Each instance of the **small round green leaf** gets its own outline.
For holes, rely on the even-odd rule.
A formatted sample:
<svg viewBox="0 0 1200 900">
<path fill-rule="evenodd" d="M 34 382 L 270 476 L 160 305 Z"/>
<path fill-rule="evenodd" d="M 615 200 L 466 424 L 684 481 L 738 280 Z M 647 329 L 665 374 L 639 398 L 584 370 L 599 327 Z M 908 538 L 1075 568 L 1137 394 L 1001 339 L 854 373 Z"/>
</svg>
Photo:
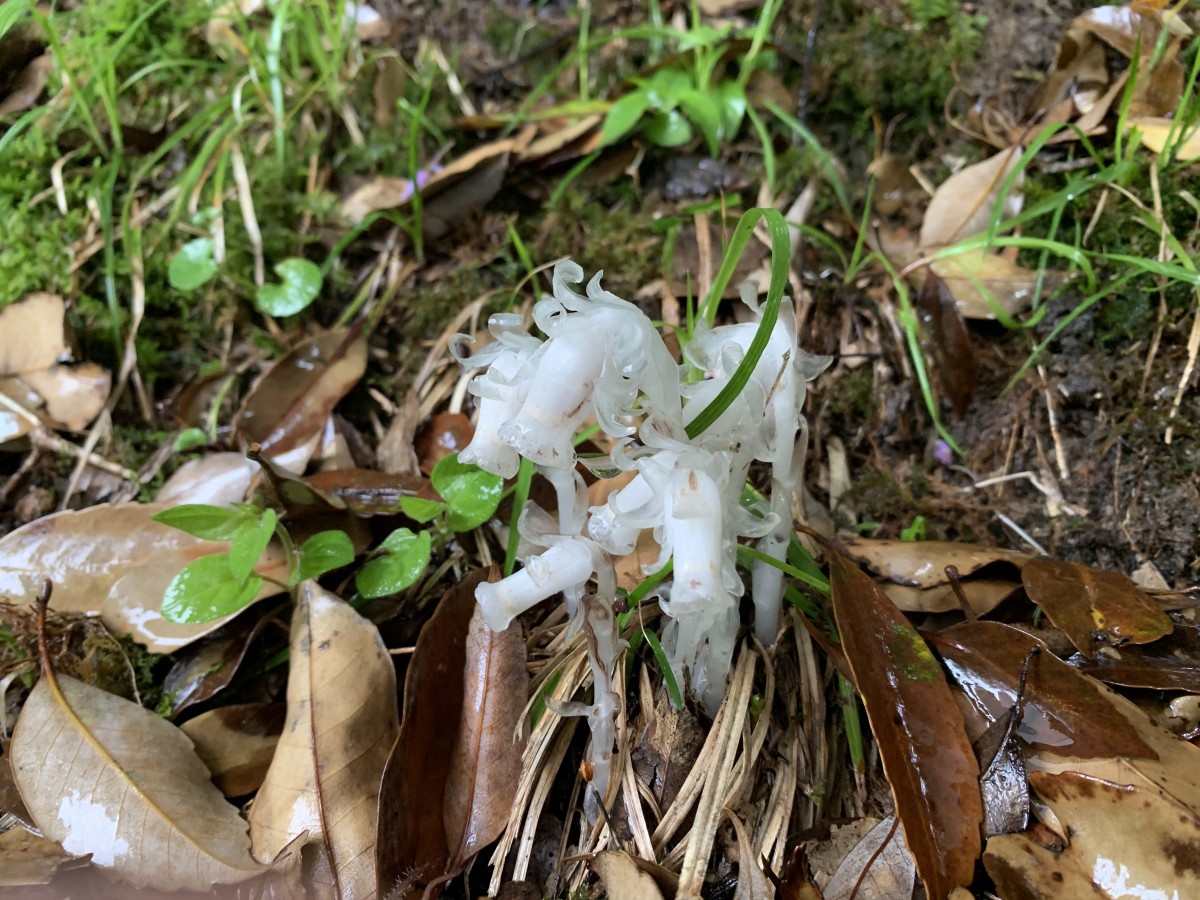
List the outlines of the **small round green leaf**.
<svg viewBox="0 0 1200 900">
<path fill-rule="evenodd" d="M 445 503 L 413 496 L 401 496 L 400 501 L 400 507 L 404 514 L 415 521 L 424 524 L 439 516 L 447 507 Z"/>
<path fill-rule="evenodd" d="M 204 429 L 197 427 L 183 429 L 177 436 L 172 444 L 174 452 L 181 453 L 199 446 L 203 446 L 209 443 L 209 436 Z"/>
<path fill-rule="evenodd" d="M 208 555 L 195 560 L 178 573 L 167 587 L 162 604 L 162 615 L 169 621 L 184 624 L 204 623 L 237 612 L 251 603 L 261 588 L 262 579 L 256 575 L 244 580 L 233 579 L 227 553 Z"/>
<path fill-rule="evenodd" d="M 214 255 L 215 245 L 212 238 L 198 238 L 184 244 L 170 260 L 168 268 L 168 277 L 170 284 L 178 290 L 189 291 L 197 289 L 211 279 L 218 269 Z"/>
<path fill-rule="evenodd" d="M 432 542 L 430 534 L 424 531 L 415 534 L 408 529 L 402 528 L 391 533 L 379 547 L 383 554 L 368 562 L 356 575 L 355 583 L 359 593 L 368 598 L 386 596 L 397 593 L 412 585 L 421 577 L 429 563 Z"/>
<path fill-rule="evenodd" d="M 289 258 L 276 265 L 273 269 L 282 280 L 282 284 L 268 284 L 259 288 L 256 299 L 259 310 L 272 316 L 287 316 L 299 313 L 310 305 L 321 289 L 322 277 L 320 267 L 308 260 L 297 258 Z"/>
<path fill-rule="evenodd" d="M 353 544 L 349 536 L 344 531 L 328 530 L 313 535 L 298 549 L 300 558 L 297 581 L 315 578 L 353 562 L 355 555 Z"/>
<path fill-rule="evenodd" d="M 676 108 L 666 112 L 657 112 L 650 115 L 644 128 L 644 132 L 647 138 L 659 146 L 668 147 L 680 146 L 690 140 L 693 134 L 693 130 L 689 121 Z"/>
<path fill-rule="evenodd" d="M 447 524 L 455 532 L 468 531 L 481 525 L 493 516 L 500 502 L 503 489 L 503 479 L 480 469 L 476 466 L 459 462 L 457 454 L 451 454 L 438 461 L 431 473 L 431 484 L 448 504 Z"/>
</svg>

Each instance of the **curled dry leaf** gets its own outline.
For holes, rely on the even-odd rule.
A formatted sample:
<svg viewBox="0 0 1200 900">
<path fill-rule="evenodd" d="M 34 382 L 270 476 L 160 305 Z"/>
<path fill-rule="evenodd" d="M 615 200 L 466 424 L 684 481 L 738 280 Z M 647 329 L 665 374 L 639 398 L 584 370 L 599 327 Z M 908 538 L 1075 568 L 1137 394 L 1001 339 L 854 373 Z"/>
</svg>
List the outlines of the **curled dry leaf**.
<svg viewBox="0 0 1200 900">
<path fill-rule="evenodd" d="M 832 544 L 825 541 L 830 558 L 831 598 L 839 634 L 880 751 L 880 757 L 896 803 L 896 809 L 930 898 L 946 898 L 955 886 L 970 884 L 981 847 L 982 806 L 978 765 L 966 733 L 964 722 L 940 667 L 921 637 L 875 584 Z"/>
<path fill-rule="evenodd" d="M 1028 554 L 986 546 L 942 541 L 906 541 L 868 538 L 847 535 L 838 537 L 839 545 L 843 547 L 849 557 L 863 566 L 871 573 L 896 584 L 922 588 L 940 587 L 949 584 L 945 571 L 947 566 L 955 566 L 961 578 L 965 579 L 997 564 L 1010 564 L 1002 567 L 1011 570 L 1016 581 L 1016 567 L 1029 559 Z"/>
<path fill-rule="evenodd" d="M 1090 659 L 1095 657 L 1097 642 L 1148 644 L 1172 632 L 1172 621 L 1152 598 L 1123 574 L 1095 569 L 1071 562 L 1043 558 L 1029 561 L 1022 568 L 1022 579 L 1026 592 L 1080 652 Z"/>
<path fill-rule="evenodd" d="M 500 835 L 508 821 L 521 776 L 524 741 L 520 736 L 529 683 L 526 667 L 526 647 L 518 624 L 498 632 L 485 625 L 481 608 L 476 604 L 467 632 L 462 715 L 446 781 L 444 819 L 451 870 L 456 870 Z"/>
<path fill-rule="evenodd" d="M 318 847 L 318 870 L 325 868 L 334 894 L 347 900 L 375 895 L 377 885 L 374 848 L 378 815 L 377 790 L 387 757 L 399 730 L 394 667 L 376 627 L 342 600 L 309 580 L 299 587 L 292 627 L 286 723 L 265 781 L 251 809 L 250 824 L 254 856 L 263 862 L 272 859 L 297 837 L 308 832 L 307 842 Z"/>
<path fill-rule="evenodd" d="M 183 724 L 180 729 L 194 742 L 196 752 L 212 774 L 214 783 L 226 797 L 242 797 L 250 795 L 261 787 L 273 758 L 286 715 L 286 707 L 279 703 L 247 703 L 213 709 Z"/>
<path fill-rule="evenodd" d="M 377 847 L 379 894 L 384 895 L 399 883 L 401 896 L 441 875 L 448 861 L 448 841 L 443 817 L 448 769 L 462 712 L 468 627 L 475 610 L 474 588 L 488 577 L 487 569 L 473 572 L 443 594 L 435 610 L 420 632 L 405 680 L 402 727 L 388 760 L 379 791 L 380 814 Z"/>
<path fill-rule="evenodd" d="M 333 408 L 360 379 L 365 371 L 367 356 L 366 337 L 358 329 L 337 329 L 320 334 L 305 341 L 272 366 L 253 387 L 235 418 L 235 429 L 239 439 L 259 445 L 259 452 L 292 471 L 302 471 L 307 462 Z"/>
<path fill-rule="evenodd" d="M 0 377 L 40 371 L 50 368 L 68 355 L 65 331 L 65 305 L 63 297 L 38 291 L 0 309 Z"/>
<path fill-rule="evenodd" d="M 241 882 L 263 871 L 250 856 L 246 823 L 213 785 L 208 770 L 194 752 L 192 743 L 179 729 L 140 706 L 66 676 L 43 675 L 26 701 L 15 729 L 11 748 L 14 777 L 30 813 L 41 832 L 71 854 L 92 854 L 93 864 L 113 870 L 133 886 L 166 890 L 207 890 L 212 884 Z"/>
<path fill-rule="evenodd" d="M 124 503 L 56 513 L 25 525 L 0 539 L 0 595 L 21 606 L 33 604 L 43 579 L 50 578 L 55 584 L 55 610 L 101 616 L 107 626 L 147 646 L 152 653 L 172 653 L 220 627 L 233 616 L 199 624 L 176 624 L 161 617 L 161 604 L 166 587 L 180 570 L 197 558 L 228 550 L 228 543 L 203 540 L 152 520 L 153 516 L 172 505 Z M 266 579 L 258 600 L 280 591 L 269 579 L 287 583 L 287 566 L 281 549 L 271 544 L 254 570 Z"/>
<path fill-rule="evenodd" d="M 997 836 L 989 840 L 983 861 L 1002 897 L 1145 897 L 1178 898 L 1200 896 L 1200 872 L 1195 863 L 1196 847 L 1200 846 L 1200 817 L 1151 783 L 1118 784 L 1069 770 L 1058 774 L 1035 772 L 1030 774 L 1030 784 L 1070 836 L 1064 848 L 1048 847 L 1027 833 Z"/>
</svg>

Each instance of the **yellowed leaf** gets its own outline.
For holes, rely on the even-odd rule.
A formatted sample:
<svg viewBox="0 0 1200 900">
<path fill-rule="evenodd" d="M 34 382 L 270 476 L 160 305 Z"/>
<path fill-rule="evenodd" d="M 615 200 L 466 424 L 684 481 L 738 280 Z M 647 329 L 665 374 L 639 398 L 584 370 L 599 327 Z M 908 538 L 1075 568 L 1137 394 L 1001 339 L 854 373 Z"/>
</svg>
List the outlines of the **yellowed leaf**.
<svg viewBox="0 0 1200 900">
<path fill-rule="evenodd" d="M 68 355 L 64 326 L 65 305 L 62 297 L 38 291 L 0 310 L 0 375 L 11 375 L 47 369 Z"/>
<path fill-rule="evenodd" d="M 100 615 L 109 627 L 146 645 L 153 653 L 173 652 L 222 626 L 231 616 L 200 624 L 175 624 L 161 617 L 161 604 L 165 589 L 176 574 L 193 559 L 228 550 L 228 543 L 203 540 L 152 520 L 152 516 L 173 505 L 125 503 L 57 513 L 41 518 L 0 538 L 0 596 L 19 605 L 33 604 L 44 577 L 54 582 L 54 607 L 57 611 Z M 287 583 L 287 569 L 282 550 L 272 544 L 255 570 L 261 575 Z M 258 600 L 281 590 L 267 579 Z"/>
<path fill-rule="evenodd" d="M 335 893 L 346 900 L 374 896 L 377 888 L 375 846 L 378 813 L 377 792 L 387 758 L 398 732 L 398 703 L 393 665 L 376 627 L 342 600 L 310 581 L 300 585 L 292 627 L 286 722 L 271 767 L 251 809 L 250 824 L 254 855 L 262 862 L 272 859 L 295 838 L 307 832 L 307 842 L 316 845 L 319 864 L 325 866 Z"/>
<path fill-rule="evenodd" d="M 920 234 L 919 244 L 925 252 L 972 237 L 983 232 L 991 221 L 1002 188 L 1020 160 L 1022 147 L 1017 145 L 959 171 L 937 188 L 926 211 Z M 1024 178 L 1022 172 L 1016 178 L 1009 193 L 1005 197 L 999 219 L 1009 218 L 1021 210 L 1022 198 L 1019 192 Z"/>
<path fill-rule="evenodd" d="M 1038 273 L 1020 266 L 1004 256 L 980 248 L 976 250 L 935 259 L 930 265 L 931 270 L 943 280 L 955 299 L 963 316 L 975 319 L 996 319 L 994 305 L 1011 316 L 1026 309 L 1032 301 Z"/>
<path fill-rule="evenodd" d="M 241 882 L 263 872 L 250 856 L 246 823 L 213 785 L 208 771 L 195 753 L 191 742 L 179 729 L 143 707 L 66 676 L 41 678 L 27 699 L 16 726 L 11 747 L 13 776 L 34 822 L 46 837 L 59 842 L 69 854 L 92 854 L 93 864 L 113 870 L 132 886 L 172 890 L 208 890 L 212 884 Z"/>
<path fill-rule="evenodd" d="M 1128 129 L 1137 129 L 1143 145 L 1154 152 L 1160 154 L 1164 152 L 1170 138 L 1174 159 L 1186 162 L 1193 161 L 1200 157 L 1200 128 L 1193 124 L 1182 123 L 1162 117 L 1139 117 L 1127 119 Z"/>
</svg>

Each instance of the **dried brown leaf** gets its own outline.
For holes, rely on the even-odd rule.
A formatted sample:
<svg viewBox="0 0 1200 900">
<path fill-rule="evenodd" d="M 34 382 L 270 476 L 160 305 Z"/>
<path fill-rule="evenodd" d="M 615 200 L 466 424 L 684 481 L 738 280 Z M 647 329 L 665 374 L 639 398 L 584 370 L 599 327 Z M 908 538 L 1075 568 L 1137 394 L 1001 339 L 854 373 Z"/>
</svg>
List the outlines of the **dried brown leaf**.
<svg viewBox="0 0 1200 900">
<path fill-rule="evenodd" d="M 65 305 L 63 297 L 38 291 L 4 307 L 0 312 L 0 377 L 40 371 L 50 368 L 69 354 L 65 332 Z"/>
<path fill-rule="evenodd" d="M 888 816 L 876 824 L 846 856 L 823 891 L 825 900 L 887 900 L 891 898 L 910 897 L 915 886 L 916 868 L 914 859 L 905 843 L 903 830 L 898 826 L 895 816 Z"/>
<path fill-rule="evenodd" d="M 140 706 L 66 676 L 43 676 L 27 699 L 15 729 L 11 748 L 14 776 L 30 813 L 41 832 L 72 854 L 92 854 L 93 864 L 113 870 L 130 885 L 168 890 L 207 890 L 212 884 L 241 882 L 262 872 L 250 855 L 246 823 L 213 785 L 208 770 L 194 752 L 191 742 L 179 729 Z"/>
<path fill-rule="evenodd" d="M 111 372 L 92 362 L 73 366 L 58 365 L 43 371 L 25 373 L 21 379 L 43 399 L 46 412 L 57 428 L 73 431 L 83 431 L 100 412 L 108 398 L 111 387 Z"/>
<path fill-rule="evenodd" d="M 949 584 L 945 570 L 947 566 L 954 566 L 963 580 L 997 564 L 1010 564 L 1002 568 L 1012 570 L 1016 582 L 1017 567 L 1029 559 L 1028 554 L 988 546 L 944 541 L 909 541 L 867 538 L 858 536 L 844 535 L 837 539 L 849 557 L 873 574 L 896 584 L 922 588 L 941 587 Z"/>
<path fill-rule="evenodd" d="M 1029 561 L 1022 568 L 1022 579 L 1026 592 L 1080 652 L 1090 659 L 1096 655 L 1096 642 L 1146 644 L 1170 634 L 1173 626 L 1171 620 L 1152 598 L 1123 574 L 1095 569 L 1071 562 L 1043 558 Z"/>
<path fill-rule="evenodd" d="M 265 781 L 250 812 L 250 826 L 254 856 L 263 862 L 272 859 L 295 839 L 307 832 L 306 843 L 318 845 L 318 856 L 327 864 L 334 893 L 345 900 L 374 895 L 377 885 L 374 847 L 378 816 L 377 790 L 388 754 L 399 730 L 394 666 L 376 627 L 336 596 L 308 580 L 299 587 L 292 626 L 286 724 Z"/>
<path fill-rule="evenodd" d="M 919 243 L 925 252 L 966 239 L 986 231 L 1005 183 L 1020 161 L 1022 149 L 1018 144 L 978 163 L 963 168 L 938 187 L 926 211 L 920 233 Z M 1023 179 L 1023 173 L 1016 177 L 1011 190 L 1004 198 L 1000 219 L 1008 218 L 1020 211 L 1022 201 L 1019 192 Z"/>
<path fill-rule="evenodd" d="M 218 452 L 188 461 L 172 474 L 163 485 L 156 498 L 158 503 L 226 505 L 245 500 L 258 465 L 246 458 L 244 454 L 235 452 Z"/>
<path fill-rule="evenodd" d="M 917 303 L 920 320 L 925 327 L 938 381 L 950 401 L 956 415 L 960 417 L 965 415 L 973 397 L 977 382 L 975 357 L 963 319 L 955 300 L 945 282 L 932 270 L 926 273 Z"/>
<path fill-rule="evenodd" d="M 32 605 L 44 577 L 55 583 L 54 605 L 58 611 L 101 615 L 107 626 L 146 645 L 154 653 L 174 652 L 222 626 L 233 615 L 202 624 L 178 624 L 165 620 L 160 613 L 164 591 L 174 576 L 189 563 L 200 557 L 228 550 L 228 543 L 202 540 L 152 520 L 153 516 L 172 505 L 125 503 L 57 513 L 32 522 L 0 538 L 0 595 L 19 605 Z M 287 565 L 281 548 L 270 546 L 255 570 L 266 579 L 258 600 L 280 592 L 270 579 L 287 582 Z"/>
<path fill-rule="evenodd" d="M 17 826 L 0 833 L 0 888 L 12 888 L 46 884 L 50 882 L 61 868 L 69 864 L 86 865 L 88 860 L 68 853 L 55 841 Z"/>
<path fill-rule="evenodd" d="M 270 620 L 266 615 L 257 618 L 243 617 L 232 622 L 217 635 L 212 636 L 185 649 L 175 657 L 175 662 L 163 681 L 163 694 L 170 704 L 171 715 L 176 716 L 190 706 L 209 700 L 229 685 L 242 662 L 251 644 Z"/>
<path fill-rule="evenodd" d="M 880 757 L 896 803 L 896 809 L 930 897 L 942 900 L 955 886 L 970 884 L 981 847 L 980 830 L 983 818 L 978 766 L 966 734 L 964 722 L 940 666 L 915 630 L 875 583 L 829 543 L 831 602 L 844 649 L 880 751 Z"/>
<path fill-rule="evenodd" d="M 1070 771 L 1059 773 L 1031 772 L 1029 782 L 1069 835 L 1065 848 L 1056 853 L 1026 834 L 1004 835 L 989 840 L 983 862 L 1004 896 L 1076 897 L 1200 897 L 1200 867 L 1197 863 L 1197 849 L 1200 845 L 1200 817 L 1153 784 L 1140 779 L 1133 783 L 1117 783 Z"/>
<path fill-rule="evenodd" d="M 1140 646 L 1129 644 L 1116 648 L 1103 648 L 1093 660 L 1089 660 L 1079 667 L 1081 671 L 1109 684 L 1157 690 L 1180 690 L 1200 694 L 1200 626 L 1185 622 L 1175 622 L 1173 632 L 1150 645 Z"/>
<path fill-rule="evenodd" d="M 528 675 L 526 671 L 526 649 L 519 623 L 497 633 L 484 624 L 482 611 L 477 605 L 471 619 L 466 640 L 466 663 L 462 714 L 446 780 L 444 815 L 451 870 L 466 864 L 474 854 L 497 838 L 508 821 L 520 778 L 524 741 L 519 735 L 528 694 Z"/>
<path fill-rule="evenodd" d="M 625 900 L 663 900 L 663 895 L 652 877 L 639 869 L 633 858 L 623 851 L 604 851 L 594 856 L 590 865 L 605 887 L 609 897 Z"/>
<path fill-rule="evenodd" d="M 302 471 L 311 453 L 304 450 L 319 437 L 334 406 L 359 380 L 365 371 L 367 356 L 366 337 L 357 329 L 336 329 L 310 338 L 291 351 L 267 371 L 251 390 L 235 419 L 235 430 L 240 439 L 258 445 L 261 453 L 293 471 Z"/>
<path fill-rule="evenodd" d="M 19 76 L 8 95 L 0 99 L 0 117 L 29 109 L 35 106 L 54 67 L 53 55 L 47 52 L 31 61 Z"/>
<path fill-rule="evenodd" d="M 273 758 L 286 716 L 286 707 L 280 703 L 250 703 L 229 706 L 211 710 L 183 724 L 180 729 L 193 740 L 197 754 L 211 772 L 214 784 L 228 797 L 245 797 L 257 791 L 263 783 Z"/>
<path fill-rule="evenodd" d="M 993 319 L 997 317 L 996 308 L 1011 316 L 1024 311 L 1032 302 L 1039 273 L 1021 266 L 1002 255 L 979 249 L 936 259 L 928 267 L 942 279 L 955 300 L 963 317 L 974 319 Z M 1058 273 L 1048 273 L 1043 276 L 1044 282 L 1052 286 L 1060 281 Z"/>
</svg>

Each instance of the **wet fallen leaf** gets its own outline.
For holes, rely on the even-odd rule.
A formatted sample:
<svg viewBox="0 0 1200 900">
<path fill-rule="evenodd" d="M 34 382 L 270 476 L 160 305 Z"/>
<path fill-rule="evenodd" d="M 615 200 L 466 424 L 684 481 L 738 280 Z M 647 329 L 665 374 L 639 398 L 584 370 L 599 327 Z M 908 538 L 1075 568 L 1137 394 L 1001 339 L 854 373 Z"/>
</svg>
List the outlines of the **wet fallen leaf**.
<svg viewBox="0 0 1200 900">
<path fill-rule="evenodd" d="M 378 889 L 381 896 L 401 884 L 400 897 L 442 875 L 449 858 L 448 839 L 443 815 L 449 766 L 463 707 L 467 633 L 476 605 L 474 588 L 488 577 L 488 570 L 477 570 L 446 591 L 418 638 L 404 684 L 402 727 L 390 754 L 379 789 L 380 816 L 377 845 Z"/>
<path fill-rule="evenodd" d="M 65 865 L 87 865 L 89 859 L 68 853 L 55 841 L 35 834 L 19 826 L 0 832 L 0 888 L 12 888 L 48 884 Z"/>
<path fill-rule="evenodd" d="M 903 832 L 893 815 L 885 818 L 875 825 L 846 856 L 823 891 L 825 900 L 887 900 L 891 898 L 910 897 L 915 884 L 916 872 L 915 862 L 904 841 Z"/>
<path fill-rule="evenodd" d="M 1078 659 L 1080 671 L 1110 684 L 1158 690 L 1181 690 L 1200 694 L 1200 626 L 1189 623 L 1176 622 L 1172 633 L 1149 645 L 1141 646 L 1126 644 L 1119 648 L 1102 648 L 1092 660 Z"/>
<path fill-rule="evenodd" d="M 395 515 L 402 511 L 401 502 L 405 497 L 433 501 L 440 500 L 427 479 L 417 476 L 392 475 L 375 470 L 353 468 L 355 469 L 337 469 L 314 473 L 303 481 L 326 497 L 333 497 L 345 505 L 346 509 L 358 516 Z"/>
<path fill-rule="evenodd" d="M 15 729 L 11 748 L 14 777 L 30 813 L 41 832 L 72 854 L 92 854 L 93 864 L 112 870 L 131 885 L 166 890 L 207 890 L 212 884 L 244 881 L 263 871 L 250 856 L 246 823 L 213 785 L 208 770 L 194 752 L 191 742 L 179 729 L 140 706 L 68 677 L 44 674 L 25 703 Z"/>
<path fill-rule="evenodd" d="M 804 845 L 800 844 L 793 848 L 790 858 L 786 860 L 779 890 L 780 900 L 824 900 L 821 890 L 811 879 Z"/>
<path fill-rule="evenodd" d="M 272 620 L 268 615 L 254 618 L 244 617 L 235 620 L 219 633 L 190 646 L 175 656 L 174 664 L 163 680 L 162 688 L 173 718 L 188 707 L 209 700 L 229 685 L 255 639 Z"/>
<path fill-rule="evenodd" d="M 320 334 L 305 341 L 272 366 L 252 388 L 235 419 L 235 429 L 239 439 L 259 445 L 259 452 L 292 471 L 302 471 L 312 451 L 307 447 L 319 437 L 334 406 L 359 380 L 365 371 L 367 355 L 366 337 L 354 329 L 339 329 Z"/>
<path fill-rule="evenodd" d="M 604 851 L 593 856 L 591 867 L 605 887 L 608 897 L 632 900 L 663 900 L 663 895 L 652 877 L 638 868 L 633 858 L 623 851 Z"/>
<path fill-rule="evenodd" d="M 963 168 L 938 187 L 927 208 L 920 232 L 919 243 L 925 252 L 966 239 L 986 231 L 1006 181 L 1013 172 L 1022 155 L 1022 149 L 1019 144 L 978 163 Z M 1022 198 L 1019 192 L 1023 181 L 1023 173 L 1017 176 L 1005 197 L 999 215 L 1000 220 L 1016 215 L 1022 207 Z"/>
<path fill-rule="evenodd" d="M 955 886 L 970 884 L 981 847 L 980 829 L 983 818 L 978 766 L 966 734 L 964 722 L 940 667 L 923 640 L 875 583 L 829 543 L 831 599 L 842 644 L 880 750 L 880 756 L 908 842 L 930 897 L 945 898 Z"/>
<path fill-rule="evenodd" d="M 399 729 L 394 667 L 376 627 L 339 598 L 310 581 L 300 585 L 292 626 L 290 666 L 287 695 L 287 720 L 273 760 L 249 815 L 254 856 L 262 862 L 273 858 L 298 836 L 308 832 L 306 843 L 316 845 L 335 895 L 349 900 L 374 895 L 377 886 L 374 845 L 378 817 L 377 790 L 387 757 Z"/>
<path fill-rule="evenodd" d="M 63 297 L 38 291 L 0 309 L 0 377 L 48 369 L 68 355 L 64 326 L 65 320 L 65 305 Z"/>
<path fill-rule="evenodd" d="M 474 431 L 469 419 L 461 413 L 437 413 L 417 431 L 414 444 L 421 472 L 427 476 L 441 458 L 460 451 L 471 441 Z"/>
<path fill-rule="evenodd" d="M 222 707 L 202 714 L 183 724 L 180 729 L 194 742 L 196 752 L 212 774 L 213 782 L 226 797 L 245 797 L 257 791 L 263 783 L 274 755 L 286 716 L 286 707 L 279 703 L 250 703 Z"/>
<path fill-rule="evenodd" d="M 1111 695 L 1099 684 L 1055 657 L 1040 641 L 1025 632 L 1005 624 L 981 621 L 954 626 L 928 638 L 971 701 L 992 722 L 999 720 L 1016 703 L 1020 674 L 1032 648 L 1040 650 L 1029 667 L 1022 721 L 1017 735 L 1032 747 L 1078 758 L 1125 756 L 1153 758 L 1156 753 L 1107 699 Z"/>
<path fill-rule="evenodd" d="M 965 415 L 973 397 L 977 381 L 975 358 L 962 316 L 948 287 L 934 271 L 928 271 L 916 304 L 921 323 L 925 327 L 937 378 L 944 392 L 950 401 L 956 415 L 960 417 Z"/>
<path fill-rule="evenodd" d="M 254 476 L 259 468 L 257 464 L 246 458 L 244 454 L 235 452 L 219 452 L 188 461 L 169 477 L 157 495 L 156 502 L 179 504 L 201 504 L 222 506 L 244 501 Z"/>
<path fill-rule="evenodd" d="M 1119 784 L 1070 771 L 1057 774 L 1031 772 L 1030 783 L 1070 837 L 1062 850 L 1048 848 L 1027 834 L 997 836 L 989 840 L 983 862 L 1004 897 L 1132 897 L 1179 898 L 1200 896 L 1200 868 L 1196 863 L 1196 849 L 1200 844 L 1200 817 L 1151 783 Z"/>
<path fill-rule="evenodd" d="M 932 613 L 961 609 L 960 599 L 950 583 L 924 588 L 885 583 L 881 587 L 890 600 L 902 611 Z M 978 617 L 990 612 L 1019 589 L 1019 583 L 1011 580 L 976 577 L 961 580 L 959 586 L 972 612 Z"/>
<path fill-rule="evenodd" d="M 201 540 L 151 519 L 171 504 L 122 503 L 52 514 L 22 527 L 0 538 L 0 594 L 20 606 L 32 605 L 44 577 L 55 583 L 54 607 L 58 611 L 100 615 L 107 626 L 147 646 L 152 653 L 174 652 L 225 624 L 232 616 L 200 624 L 176 624 L 161 617 L 161 606 L 165 590 L 174 576 L 194 559 L 229 550 L 229 543 Z M 280 591 L 269 579 L 287 583 L 287 568 L 282 549 L 271 544 L 254 570 L 266 579 L 258 600 Z"/>
<path fill-rule="evenodd" d="M 1148 644 L 1172 632 L 1172 621 L 1153 599 L 1123 574 L 1090 568 L 1076 563 L 1043 558 L 1029 561 L 1022 568 L 1022 579 L 1026 592 L 1080 652 L 1090 659 L 1096 655 L 1097 642 Z"/>
<path fill-rule="evenodd" d="M 444 814 L 451 869 L 457 869 L 500 835 L 508 821 L 521 772 L 524 741 L 520 736 L 528 691 L 525 644 L 518 624 L 497 633 L 484 624 L 482 610 L 476 605 L 467 633 L 463 710 L 447 777 Z"/>
</svg>

